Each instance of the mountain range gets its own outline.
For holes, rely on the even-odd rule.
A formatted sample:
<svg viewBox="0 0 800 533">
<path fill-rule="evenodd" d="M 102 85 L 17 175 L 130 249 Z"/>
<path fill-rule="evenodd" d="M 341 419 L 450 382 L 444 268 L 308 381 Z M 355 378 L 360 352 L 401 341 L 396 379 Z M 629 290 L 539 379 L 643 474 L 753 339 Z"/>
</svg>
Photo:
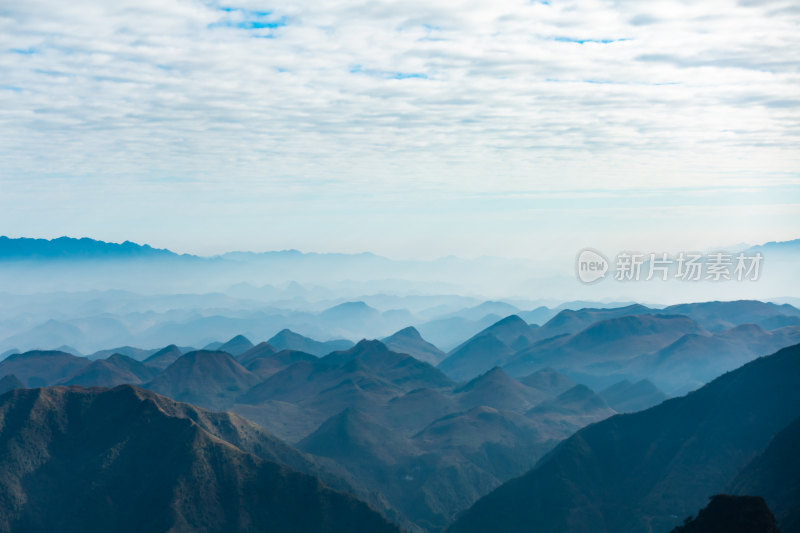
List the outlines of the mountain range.
<svg viewBox="0 0 800 533">
<path fill-rule="evenodd" d="M 722 491 L 741 475 L 748 479 L 758 478 L 754 471 L 770 470 L 777 459 L 797 462 L 786 455 L 786 441 L 794 435 L 793 421 L 800 415 L 800 389 L 796 386 L 800 371 L 800 346 L 793 346 L 766 357 L 762 357 L 718 378 L 695 392 L 634 414 L 617 415 L 582 429 L 561 443 L 525 475 L 508 482 L 480 500 L 461 516 L 449 530 L 454 533 L 476 531 L 499 530 L 507 532 L 529 531 L 532 523 L 541 532 L 610 532 L 667 531 L 676 526 L 679 518 L 695 513 L 709 497 Z M 767 494 L 767 504 L 776 508 L 779 527 L 796 521 L 797 500 L 789 504 L 781 490 L 776 499 Z M 750 462 L 760 454 L 766 456 L 762 467 Z M 745 489 L 750 486 L 740 478 L 739 487 Z M 786 427 L 787 435 L 776 437 Z"/>
</svg>

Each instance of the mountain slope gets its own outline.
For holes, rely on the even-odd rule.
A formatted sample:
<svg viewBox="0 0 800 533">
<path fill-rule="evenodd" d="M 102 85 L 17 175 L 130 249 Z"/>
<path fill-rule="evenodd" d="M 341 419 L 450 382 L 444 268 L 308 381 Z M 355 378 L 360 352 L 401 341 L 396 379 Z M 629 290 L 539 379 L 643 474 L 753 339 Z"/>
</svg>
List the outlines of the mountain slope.
<svg viewBox="0 0 800 533">
<path fill-rule="evenodd" d="M 447 357 L 437 366 L 454 380 L 465 381 L 471 379 L 497 366 L 504 364 L 508 358 L 516 352 L 532 344 L 537 338 L 537 326 L 532 326 L 528 324 L 517 315 L 511 315 L 496 322 L 469 339 L 450 352 Z"/>
<path fill-rule="evenodd" d="M 773 515 L 762 497 L 749 496 L 714 495 L 707 506 L 701 510 L 696 518 L 690 519 L 683 525 L 673 529 L 671 533 L 781 533 L 777 526 Z"/>
<path fill-rule="evenodd" d="M 143 363 L 145 364 L 162 370 L 166 368 L 183 355 L 180 349 L 176 345 L 171 344 L 153 354 L 144 360 Z"/>
<path fill-rule="evenodd" d="M 14 389 L 20 388 L 24 388 L 24 384 L 12 374 L 11 375 L 7 375 L 0 378 L 0 394 L 3 394 Z"/>
<path fill-rule="evenodd" d="M 284 329 L 268 340 L 267 342 L 277 350 L 292 350 L 305 352 L 320 357 L 337 350 L 347 350 L 353 346 L 352 341 L 342 340 L 337 340 L 322 342 L 300 335 L 288 329 Z"/>
<path fill-rule="evenodd" d="M 431 343 L 424 340 L 415 327 L 407 327 L 386 338 L 381 341 L 391 350 L 398 353 L 404 353 L 412 356 L 419 360 L 430 364 L 435 365 L 442 361 L 447 355 Z"/>
<path fill-rule="evenodd" d="M 106 359 L 94 361 L 63 382 L 67 385 L 78 385 L 86 387 L 96 386 L 103 387 L 112 387 L 123 384 L 140 384 L 150 380 L 158 373 L 157 369 L 153 368 L 124 355 L 118 354 L 113 354 Z"/>
<path fill-rule="evenodd" d="M 83 259 L 105 259 L 147 257 L 177 257 L 177 254 L 165 249 L 155 249 L 147 245 L 141 245 L 128 241 L 119 244 L 101 241 L 88 238 L 76 238 L 62 237 L 54 239 L 12 238 L 0 236 L 0 260 Z"/>
<path fill-rule="evenodd" d="M 212 435 L 192 419 L 172 416 L 160 408 L 169 401 L 130 386 L 108 390 L 59 388 L 19 390 L 0 397 L 0 492 L 0 530 L 40 532 L 172 531 L 177 532 L 248 531 L 303 532 L 332 531 L 399 531 L 363 503 L 324 487 L 319 480 L 258 457 Z"/>
<path fill-rule="evenodd" d="M 766 450 L 750 462 L 735 479 L 728 488 L 733 494 L 754 494 L 764 498 L 775 515 L 782 533 L 800 533 L 800 458 L 797 452 L 797 447 L 800 442 L 800 418 L 797 418 L 773 438 Z"/>
<path fill-rule="evenodd" d="M 65 352 L 53 351 L 43 351 L 35 350 L 20 354 L 13 354 L 0 363 L 0 376 L 9 374 L 13 374 L 28 387 L 37 387 L 51 385 L 69 377 L 91 363 L 87 358 L 74 356 Z"/>
<path fill-rule="evenodd" d="M 611 408 L 620 413 L 641 411 L 658 404 L 667 399 L 667 396 L 650 381 L 645 379 L 632 383 L 626 380 L 617 383 L 597 393 Z"/>
<path fill-rule="evenodd" d="M 505 484 L 478 502 L 451 527 L 452 532 L 500 530 L 507 532 L 527 531 L 535 523 L 539 532 L 618 533 L 645 531 L 666 531 L 677 525 L 676 521 L 697 511 L 709 497 L 724 488 L 750 459 L 764 449 L 774 434 L 800 415 L 800 348 L 799 344 L 759 359 L 721 377 L 687 396 L 670 400 L 648 410 L 628 415 L 619 415 L 580 430 L 544 458 L 529 473 Z"/>
<path fill-rule="evenodd" d="M 254 347 L 251 341 L 242 335 L 237 335 L 218 347 L 216 350 L 228 353 L 235 357 L 240 355 Z"/>
<path fill-rule="evenodd" d="M 189 402 L 209 409 L 223 409 L 232 405 L 234 399 L 245 392 L 259 381 L 258 377 L 245 369 L 228 354 L 224 352 L 202 351 L 195 351 L 182 356 L 144 387 L 176 400 Z"/>
</svg>

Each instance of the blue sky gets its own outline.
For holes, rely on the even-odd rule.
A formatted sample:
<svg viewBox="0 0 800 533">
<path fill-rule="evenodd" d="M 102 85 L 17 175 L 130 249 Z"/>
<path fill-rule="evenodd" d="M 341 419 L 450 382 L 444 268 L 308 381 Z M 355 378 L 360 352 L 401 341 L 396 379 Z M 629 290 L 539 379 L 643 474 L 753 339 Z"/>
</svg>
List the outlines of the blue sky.
<svg viewBox="0 0 800 533">
<path fill-rule="evenodd" d="M 479 256 L 538 257 L 544 254 L 570 256 L 577 248 L 677 250 L 800 237 L 800 9 L 793 1 L 679 1 L 423 2 L 202 2 L 187 0 L 32 2 L 0 2 L 0 233 L 15 236 L 88 236 L 117 241 L 129 239 L 202 255 L 236 249 L 374 252 L 393 257 Z"/>
</svg>

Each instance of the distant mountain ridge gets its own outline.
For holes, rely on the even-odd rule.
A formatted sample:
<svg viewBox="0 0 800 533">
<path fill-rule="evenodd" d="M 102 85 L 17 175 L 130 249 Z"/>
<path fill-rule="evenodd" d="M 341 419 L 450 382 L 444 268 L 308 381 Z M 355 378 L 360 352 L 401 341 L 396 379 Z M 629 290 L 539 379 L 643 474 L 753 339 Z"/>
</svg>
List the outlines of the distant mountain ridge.
<svg viewBox="0 0 800 533">
<path fill-rule="evenodd" d="M 107 242 L 88 238 L 79 238 L 61 237 L 53 239 L 15 238 L 0 236 L 0 260 L 82 259 L 151 258 L 197 257 L 188 255 L 181 256 L 169 250 L 154 248 L 146 244 L 142 245 L 129 241 L 118 243 Z"/>
</svg>

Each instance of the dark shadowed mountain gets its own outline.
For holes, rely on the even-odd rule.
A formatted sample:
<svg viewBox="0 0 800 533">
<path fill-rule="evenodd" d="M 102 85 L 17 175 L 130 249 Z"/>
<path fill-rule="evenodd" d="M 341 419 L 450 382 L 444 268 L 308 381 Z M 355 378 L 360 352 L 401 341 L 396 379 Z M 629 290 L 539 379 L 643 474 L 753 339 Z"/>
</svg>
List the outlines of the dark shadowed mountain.
<svg viewBox="0 0 800 533">
<path fill-rule="evenodd" d="M 0 394 L 3 394 L 14 389 L 21 388 L 25 387 L 23 383 L 12 374 L 10 375 L 6 375 L 0 378 Z"/>
<path fill-rule="evenodd" d="M 182 356 L 145 386 L 149 389 L 178 401 L 184 401 L 212 409 L 224 409 L 232 405 L 235 398 L 244 393 L 259 381 L 259 377 L 244 368 L 225 352 L 195 351 Z"/>
<path fill-rule="evenodd" d="M 783 533 L 800 533 L 800 457 L 797 452 L 797 447 L 800 442 L 800 418 L 797 418 L 775 436 L 765 450 L 748 464 L 730 485 L 727 489 L 734 494 L 756 494 L 763 497 L 776 516 L 778 524 Z"/>
<path fill-rule="evenodd" d="M 106 359 L 94 361 L 64 381 L 64 385 L 78 385 L 86 387 L 112 387 L 123 384 L 131 384 L 136 385 L 146 382 L 155 377 L 159 370 L 121 354 L 113 354 Z"/>
<path fill-rule="evenodd" d="M 288 329 L 284 329 L 267 341 L 271 345 L 278 350 L 294 350 L 312 354 L 319 357 L 338 350 L 345 350 L 353 347 L 353 342 L 346 340 L 336 340 L 321 342 L 298 334 Z"/>
<path fill-rule="evenodd" d="M 619 382 L 597 393 L 611 408 L 620 413 L 634 412 L 643 410 L 656 405 L 667 399 L 666 395 L 650 381 L 645 379 L 633 383 L 627 380 Z"/>
<path fill-rule="evenodd" d="M 432 365 L 438 365 L 447 355 L 432 344 L 425 341 L 415 327 L 407 327 L 386 338 L 381 341 L 391 350 L 395 352 L 407 354 Z"/>
<path fill-rule="evenodd" d="M 242 335 L 237 335 L 217 348 L 216 350 L 228 353 L 235 357 L 240 355 L 254 347 L 251 341 Z"/>
<path fill-rule="evenodd" d="M 521 382 L 529 387 L 542 391 L 553 396 L 556 396 L 568 390 L 577 384 L 562 374 L 550 368 L 546 368 L 537 371 L 529 375 L 519 379 Z"/>
<path fill-rule="evenodd" d="M 464 412 L 447 415 L 433 422 L 413 437 L 413 441 L 423 450 L 435 450 L 436 454 L 456 464 L 470 463 L 495 478 L 492 485 L 496 486 L 504 480 L 517 475 L 533 466 L 538 459 L 552 447 L 553 443 L 540 435 L 537 423 L 526 417 L 512 412 L 499 410 L 484 406 L 479 406 Z"/>
<path fill-rule="evenodd" d="M 378 514 L 356 499 L 327 488 L 316 478 L 295 471 L 279 462 L 313 468 L 312 462 L 243 419 L 227 414 L 214 414 L 172 402 L 147 391 L 125 386 L 109 390 L 70 388 L 19 390 L 0 396 L 0 500 L 0 529 L 7 531 L 52 532 L 163 531 L 189 532 L 236 531 L 314 532 L 375 531 L 399 531 Z"/>
<path fill-rule="evenodd" d="M 676 527 L 671 533 L 781 533 L 777 526 L 775 519 L 763 498 L 755 496 L 714 495 L 708 505 L 699 512 L 697 517 L 688 519 L 684 525 Z"/>
<path fill-rule="evenodd" d="M 171 344 L 153 354 L 144 360 L 144 364 L 159 369 L 165 369 L 183 355 L 182 351 L 176 345 Z"/>
<path fill-rule="evenodd" d="M 496 366 L 502 365 L 516 352 L 525 348 L 535 341 L 537 337 L 537 326 L 531 326 L 515 315 L 511 315 L 495 323 L 468 340 L 449 353 L 447 358 L 438 365 L 441 370 L 457 381 L 465 381 L 485 372 Z"/>
<path fill-rule="evenodd" d="M 752 458 L 764 450 L 775 434 L 800 415 L 800 389 L 797 384 L 800 373 L 800 346 L 794 346 L 759 359 L 720 377 L 697 391 L 635 414 L 619 415 L 584 428 L 558 446 L 525 475 L 507 483 L 479 501 L 452 526 L 451 532 L 490 531 L 529 531 L 532 523 L 539 532 L 610 532 L 669 531 L 681 518 L 696 512 L 710 496 L 723 490 Z"/>
<path fill-rule="evenodd" d="M 57 351 L 42 351 L 37 350 L 19 354 L 14 354 L 0 362 L 0 376 L 9 374 L 13 374 L 28 387 L 38 387 L 52 385 L 61 381 L 73 375 L 81 369 L 90 364 L 88 359 Z"/>
<path fill-rule="evenodd" d="M 521 440 L 527 442 L 535 432 L 530 429 L 519 429 L 497 410 L 482 416 L 483 408 L 461 416 L 447 417 L 434 423 L 411 439 L 387 429 L 374 419 L 356 410 L 348 409 L 330 418 L 313 433 L 298 443 L 298 448 L 330 461 L 324 464 L 367 493 L 380 494 L 395 511 L 397 521 L 410 526 L 411 531 L 440 531 L 452 520 L 454 512 L 469 505 L 488 487 L 496 486 L 501 482 L 490 471 L 493 460 L 510 470 L 514 467 L 507 461 Z M 538 458 L 548 446 L 538 442 Z M 497 442 L 484 443 L 486 434 L 490 434 Z M 529 454 L 535 454 L 537 445 L 531 443 Z M 422 450 L 439 448 L 441 452 L 430 453 Z M 522 461 L 522 452 L 517 459 Z"/>
</svg>

